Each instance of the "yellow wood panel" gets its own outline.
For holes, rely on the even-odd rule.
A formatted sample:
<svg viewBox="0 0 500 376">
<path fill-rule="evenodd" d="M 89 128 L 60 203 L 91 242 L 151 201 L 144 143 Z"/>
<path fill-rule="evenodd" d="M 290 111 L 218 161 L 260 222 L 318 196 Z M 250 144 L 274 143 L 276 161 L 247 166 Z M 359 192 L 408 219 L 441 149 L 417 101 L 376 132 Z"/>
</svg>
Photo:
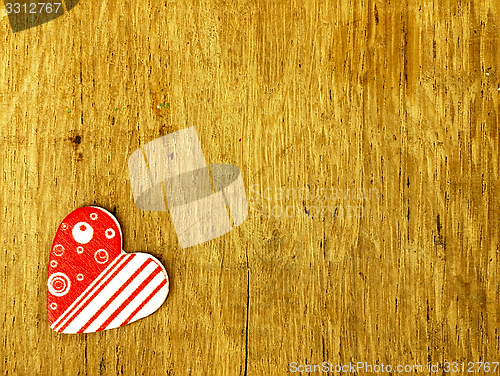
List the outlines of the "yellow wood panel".
<svg viewBox="0 0 500 376">
<path fill-rule="evenodd" d="M 0 317 L 1 323 L 0 368 L 2 375 L 244 375 L 280 375 L 290 373 L 290 364 L 357 363 L 407 365 L 454 361 L 500 361 L 499 309 L 499 212 L 500 208 L 499 139 L 500 10 L 497 0 L 315 1 L 81 1 L 71 12 L 39 27 L 12 34 L 3 5 L 0 12 L 0 116 L 1 188 Z M 75 208 L 96 204 L 115 213 L 124 231 L 124 250 L 149 252 L 165 265 L 171 280 L 170 296 L 155 314 L 122 328 L 83 335 L 61 335 L 50 330 L 45 311 L 47 264 L 53 237 L 61 220 Z M 134 150 L 159 136 L 195 125 L 208 163 L 231 163 L 241 168 L 251 211 L 246 223 L 221 238 L 181 250 L 168 212 L 143 212 L 134 206 L 126 161 Z M 158 108 L 159 103 L 170 103 L 170 108 Z"/>
</svg>

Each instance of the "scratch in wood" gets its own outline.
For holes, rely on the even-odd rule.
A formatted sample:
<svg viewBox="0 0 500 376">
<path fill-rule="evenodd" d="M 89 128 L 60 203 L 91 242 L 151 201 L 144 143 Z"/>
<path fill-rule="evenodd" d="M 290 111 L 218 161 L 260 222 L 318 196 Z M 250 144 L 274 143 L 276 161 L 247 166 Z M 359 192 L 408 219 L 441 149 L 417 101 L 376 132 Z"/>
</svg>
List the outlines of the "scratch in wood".
<svg viewBox="0 0 500 376">
<path fill-rule="evenodd" d="M 246 323 L 246 328 L 245 349 L 245 367 L 244 374 L 245 376 L 247 375 L 248 367 L 248 338 L 249 318 L 249 286 L 250 272 L 248 258 L 248 254 L 246 255 L 247 263 L 247 302 Z"/>
</svg>

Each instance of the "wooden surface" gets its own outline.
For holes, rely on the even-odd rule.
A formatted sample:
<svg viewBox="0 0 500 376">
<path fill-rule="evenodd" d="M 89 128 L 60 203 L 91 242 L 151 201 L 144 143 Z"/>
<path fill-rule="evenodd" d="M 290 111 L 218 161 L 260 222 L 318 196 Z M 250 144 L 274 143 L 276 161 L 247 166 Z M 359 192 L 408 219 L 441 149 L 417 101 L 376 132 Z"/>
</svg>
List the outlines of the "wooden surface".
<svg viewBox="0 0 500 376">
<path fill-rule="evenodd" d="M 290 362 L 301 364 L 365 362 L 373 364 L 423 364 L 448 361 L 500 361 L 499 254 L 499 141 L 500 9 L 497 1 L 396 1 L 98 1 L 82 0 L 71 12 L 44 25 L 12 35 L 3 5 L 0 11 L 0 163 L 1 175 L 0 367 L 2 375 L 280 375 L 290 373 Z M 85 335 L 66 335 L 52 332 L 46 318 L 46 277 L 51 244 L 60 221 L 75 208 L 97 204 L 115 213 L 124 230 L 124 250 L 149 252 L 165 265 L 171 280 L 171 292 L 164 305 L 153 315 L 123 328 Z M 208 163 L 228 163 L 240 166 L 247 190 L 251 215 L 241 227 L 212 241 L 181 251 L 169 213 L 144 212 L 134 207 L 126 160 L 135 149 L 161 135 L 195 125 Z M 315 216 L 314 207 L 363 206 L 362 216 L 332 215 L 327 209 Z M 372 189 L 372 197 L 343 196 L 351 188 Z M 321 187 L 340 196 L 311 197 Z"/>
</svg>

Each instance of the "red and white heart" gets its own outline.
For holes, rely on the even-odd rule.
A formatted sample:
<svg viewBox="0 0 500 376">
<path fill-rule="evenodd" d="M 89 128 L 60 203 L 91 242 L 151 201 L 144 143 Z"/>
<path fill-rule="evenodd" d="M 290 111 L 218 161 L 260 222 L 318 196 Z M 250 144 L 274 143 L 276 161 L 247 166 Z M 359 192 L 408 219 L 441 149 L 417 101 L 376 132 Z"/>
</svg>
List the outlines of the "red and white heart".
<svg viewBox="0 0 500 376">
<path fill-rule="evenodd" d="M 50 326 L 55 331 L 63 333 L 89 333 L 119 327 L 149 315 L 158 309 L 164 303 L 169 291 L 169 283 L 168 276 L 162 264 L 152 256 L 142 253 L 127 254 L 122 249 L 122 235 L 120 225 L 112 214 L 100 207 L 84 207 L 76 210 L 66 217 L 59 227 L 53 243 L 49 261 L 47 295 L 47 313 Z"/>
</svg>

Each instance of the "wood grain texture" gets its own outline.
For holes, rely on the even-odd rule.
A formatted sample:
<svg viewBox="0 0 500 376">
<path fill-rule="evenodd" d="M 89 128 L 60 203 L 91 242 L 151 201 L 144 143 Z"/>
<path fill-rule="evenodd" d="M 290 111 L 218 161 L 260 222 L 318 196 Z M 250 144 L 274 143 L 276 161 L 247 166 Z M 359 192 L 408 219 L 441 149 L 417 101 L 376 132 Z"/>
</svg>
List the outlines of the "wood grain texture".
<svg viewBox="0 0 500 376">
<path fill-rule="evenodd" d="M 0 368 L 2 375 L 287 375 L 291 361 L 301 364 L 365 362 L 373 364 L 423 364 L 447 361 L 500 361 L 499 254 L 499 141 L 500 9 L 496 0 L 314 1 L 81 1 L 71 12 L 44 25 L 12 35 L 4 8 L 0 12 L 0 161 L 1 177 Z M 123 227 L 125 250 L 150 253 L 164 264 L 170 276 L 170 293 L 164 305 L 154 315 L 119 329 L 84 335 L 63 335 L 50 330 L 45 312 L 47 264 L 53 237 L 61 220 L 75 208 L 96 204 L 113 212 Z M 159 136 L 195 125 L 208 163 L 229 163 L 240 167 L 250 201 L 250 217 L 240 228 L 212 241 L 181 251 L 169 213 L 144 212 L 134 207 L 126 160 L 134 150 Z M 363 206 L 362 216 L 315 213 L 318 207 L 333 207 Z M 361 200 L 345 194 L 351 188 L 372 189 L 372 196 Z M 340 199 L 333 195 L 334 189 L 342 190 Z M 281 198 L 279 188 L 290 194 Z"/>
</svg>

